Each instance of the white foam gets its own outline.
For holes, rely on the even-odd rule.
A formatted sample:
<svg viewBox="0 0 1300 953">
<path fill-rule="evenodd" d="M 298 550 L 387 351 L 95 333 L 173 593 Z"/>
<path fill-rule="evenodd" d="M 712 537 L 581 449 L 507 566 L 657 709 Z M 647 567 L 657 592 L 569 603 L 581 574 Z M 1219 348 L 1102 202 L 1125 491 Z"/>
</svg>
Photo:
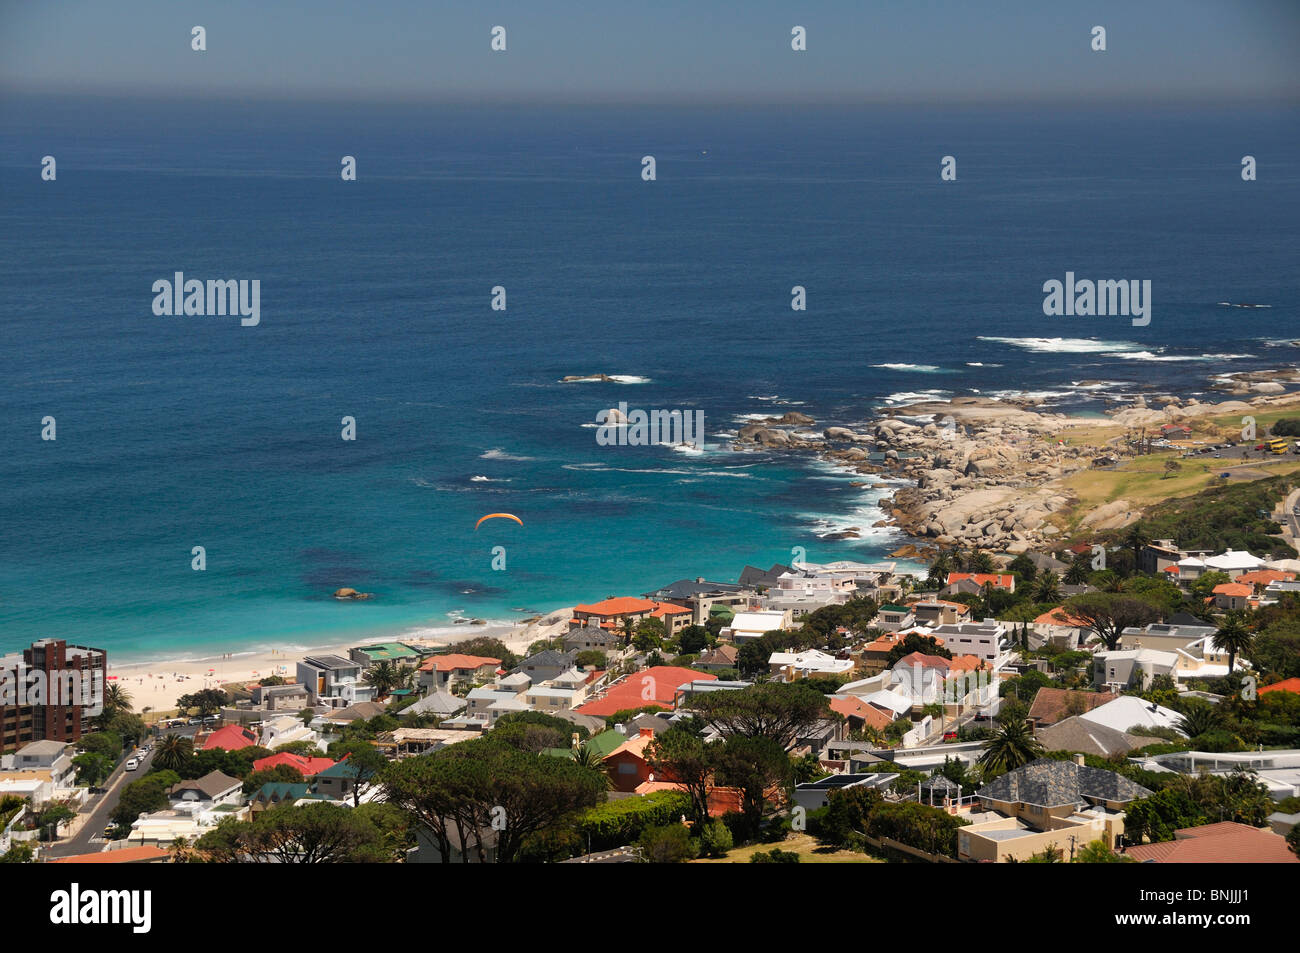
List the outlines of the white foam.
<svg viewBox="0 0 1300 953">
<path fill-rule="evenodd" d="M 481 459 L 486 459 L 510 461 L 527 461 L 535 459 L 529 456 L 512 454 L 507 452 L 501 448 L 493 448 L 479 455 Z"/>
<path fill-rule="evenodd" d="M 1139 350 L 1141 346 L 1130 342 L 1101 341 L 1093 339 L 1054 337 L 1013 337 L 979 336 L 979 340 L 1006 344 L 1035 352 L 1092 353 L 1119 352 Z"/>
<path fill-rule="evenodd" d="M 874 368 L 911 372 L 930 373 L 940 372 L 940 368 L 935 365 L 888 362 L 870 365 Z"/>
</svg>

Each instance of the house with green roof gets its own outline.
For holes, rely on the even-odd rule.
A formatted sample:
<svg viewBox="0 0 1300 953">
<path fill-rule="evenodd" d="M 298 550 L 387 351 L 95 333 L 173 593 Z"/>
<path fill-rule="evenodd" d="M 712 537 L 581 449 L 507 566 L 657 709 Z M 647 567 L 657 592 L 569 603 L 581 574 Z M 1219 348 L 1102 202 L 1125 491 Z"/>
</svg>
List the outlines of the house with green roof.
<svg viewBox="0 0 1300 953">
<path fill-rule="evenodd" d="M 285 802 L 292 803 L 311 794 L 311 785 L 300 782 L 296 783 L 284 782 L 266 782 L 256 793 L 250 801 L 250 810 L 255 813 L 265 810 Z"/>
<path fill-rule="evenodd" d="M 628 739 L 617 730 L 608 729 L 582 742 L 599 760 L 603 760 Z M 544 754 L 564 758 L 573 758 L 574 748 L 552 748 L 543 750 Z"/>
<path fill-rule="evenodd" d="M 432 655 L 432 651 L 400 642 L 386 642 L 362 645 L 349 650 L 349 659 L 367 669 L 382 661 L 388 661 L 394 664 L 417 666 L 426 655 Z"/>
</svg>

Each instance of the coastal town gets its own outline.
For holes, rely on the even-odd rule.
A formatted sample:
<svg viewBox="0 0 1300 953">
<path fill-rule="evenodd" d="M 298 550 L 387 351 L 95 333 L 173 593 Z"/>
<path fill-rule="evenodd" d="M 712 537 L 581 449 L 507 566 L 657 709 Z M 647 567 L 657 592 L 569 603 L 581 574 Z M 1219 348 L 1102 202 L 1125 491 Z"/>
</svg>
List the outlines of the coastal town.
<svg viewBox="0 0 1300 953">
<path fill-rule="evenodd" d="M 894 515 L 914 540 L 888 560 L 742 566 L 733 579 L 650 580 L 644 592 L 604 593 L 508 629 L 469 625 L 461 639 L 388 639 L 259 658 L 242 674 L 226 659 L 182 670 L 111 667 L 105 650 L 49 638 L 0 659 L 7 694 L 0 709 L 0 853 L 6 861 L 51 863 L 308 862 L 464 863 L 899 862 L 954 863 L 1300 863 L 1300 562 L 1294 545 L 1300 490 L 1264 451 L 1248 478 L 1211 475 L 1167 498 L 1067 514 L 1082 493 L 1052 490 L 1050 481 L 1100 469 L 1081 442 L 1051 441 L 1022 410 L 958 402 L 934 410 L 934 422 L 879 426 L 858 463 L 897 480 Z M 1160 469 L 1155 481 L 1189 478 L 1201 446 L 1220 447 L 1222 417 L 1242 410 L 1219 404 L 1215 412 L 1187 415 L 1138 449 L 1114 444 L 1108 479 Z M 1261 448 L 1293 432 L 1284 407 L 1244 404 L 1259 419 Z M 90 686 L 88 696 L 39 699 L 40 691 L 71 683 Z M 945 438 L 942 418 L 966 408 L 965 425 Z M 1159 424 L 1121 410 L 1115 428 Z M 867 443 L 854 433 L 826 433 L 825 442 Z M 742 438 L 778 441 L 763 426 Z"/>
</svg>

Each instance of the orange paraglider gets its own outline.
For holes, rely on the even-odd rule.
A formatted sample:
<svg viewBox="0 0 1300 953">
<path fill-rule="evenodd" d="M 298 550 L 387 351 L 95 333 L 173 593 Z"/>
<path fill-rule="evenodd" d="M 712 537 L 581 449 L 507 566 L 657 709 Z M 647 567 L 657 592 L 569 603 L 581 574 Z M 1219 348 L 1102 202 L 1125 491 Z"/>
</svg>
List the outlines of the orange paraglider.
<svg viewBox="0 0 1300 953">
<path fill-rule="evenodd" d="M 503 518 L 513 520 L 522 527 L 523 525 L 522 520 L 518 517 L 512 514 L 506 513 L 492 513 L 482 517 L 475 523 L 475 531 L 484 521 L 496 518 Z"/>
</svg>

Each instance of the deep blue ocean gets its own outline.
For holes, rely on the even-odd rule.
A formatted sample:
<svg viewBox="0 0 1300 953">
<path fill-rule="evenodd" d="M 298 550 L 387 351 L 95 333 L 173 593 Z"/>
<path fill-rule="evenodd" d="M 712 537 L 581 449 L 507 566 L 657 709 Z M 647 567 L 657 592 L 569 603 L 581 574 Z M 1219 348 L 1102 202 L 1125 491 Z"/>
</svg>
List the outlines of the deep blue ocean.
<svg viewBox="0 0 1300 953">
<path fill-rule="evenodd" d="M 686 575 L 734 580 L 745 563 L 767 566 L 805 546 L 810 560 L 883 557 L 903 540 L 872 526 L 880 493 L 809 460 L 727 449 L 746 416 L 801 411 L 826 424 L 852 424 L 919 395 L 1038 393 L 1061 410 L 1100 413 L 1116 393 L 1201 393 L 1216 373 L 1299 364 L 1300 113 L 1280 110 L 415 107 L 4 100 L 0 106 L 0 650 L 52 635 L 108 648 L 115 658 L 185 657 L 451 627 L 455 615 L 509 621 L 565 604 L 645 591 Z M 616 404 L 705 411 L 706 452 L 597 445 L 594 415 Z M 154 316 L 152 283 L 179 271 L 192 278 L 261 280 L 261 325 L 242 328 L 237 317 Z M 1070 270 L 1080 277 L 1152 280 L 1153 318 L 1044 317 L 1042 283 Z M 558 383 L 565 374 L 621 374 L 625 383 Z M 341 585 L 376 594 L 365 604 L 331 599 Z M 859 541 L 818 538 L 851 525 L 865 530 Z M 340 180 L 341 156 L 356 156 L 358 181 Z M 473 529 L 482 514 L 517 513 L 524 527 L 498 519 Z M 943 155 L 957 158 L 957 181 L 939 180 Z M 657 182 L 641 180 L 641 156 L 657 158 Z M 793 285 L 807 288 L 807 312 L 790 310 Z M 357 441 L 339 439 L 343 415 L 357 418 Z M 1255 155 L 1259 180 L 1242 182 L 1240 161 Z M 41 181 L 42 156 L 56 156 L 57 180 Z M 207 571 L 191 570 L 191 547 L 206 547 Z M 490 309 L 494 285 L 507 288 L 507 311 Z M 57 441 L 40 439 L 44 416 L 57 418 Z M 506 571 L 490 568 L 495 545 L 506 547 Z"/>
</svg>

